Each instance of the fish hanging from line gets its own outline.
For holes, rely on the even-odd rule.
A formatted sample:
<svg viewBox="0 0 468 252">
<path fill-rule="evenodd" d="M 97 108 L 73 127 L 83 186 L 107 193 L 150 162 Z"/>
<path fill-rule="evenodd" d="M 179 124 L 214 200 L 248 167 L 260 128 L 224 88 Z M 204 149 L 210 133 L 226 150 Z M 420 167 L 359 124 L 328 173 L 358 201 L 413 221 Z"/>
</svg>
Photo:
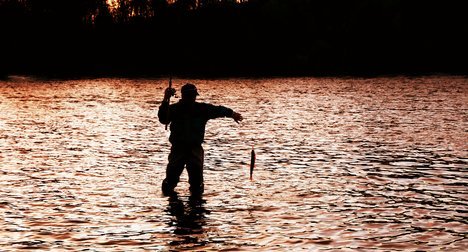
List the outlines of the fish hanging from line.
<svg viewBox="0 0 468 252">
<path fill-rule="evenodd" d="M 254 149 L 253 145 L 252 147 L 251 154 L 250 170 L 250 180 L 253 180 L 253 171 L 255 164 L 256 155 Z"/>
</svg>

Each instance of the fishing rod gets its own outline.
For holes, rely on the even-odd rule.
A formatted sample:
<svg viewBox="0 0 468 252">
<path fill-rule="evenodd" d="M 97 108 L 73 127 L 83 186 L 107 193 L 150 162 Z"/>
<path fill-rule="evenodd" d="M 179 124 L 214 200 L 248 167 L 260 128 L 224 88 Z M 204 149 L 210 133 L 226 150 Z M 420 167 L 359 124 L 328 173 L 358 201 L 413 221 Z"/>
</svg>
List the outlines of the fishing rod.
<svg viewBox="0 0 468 252">
<path fill-rule="evenodd" d="M 168 105 L 167 110 L 166 116 L 169 117 L 170 109 L 169 110 L 170 101 L 170 97 L 174 94 L 171 94 L 167 100 Z M 169 89 L 173 88 L 172 87 L 172 76 L 170 76 L 169 83 Z M 166 124 L 165 125 L 165 129 L 167 132 L 168 128 L 169 123 L 168 123 Z"/>
</svg>

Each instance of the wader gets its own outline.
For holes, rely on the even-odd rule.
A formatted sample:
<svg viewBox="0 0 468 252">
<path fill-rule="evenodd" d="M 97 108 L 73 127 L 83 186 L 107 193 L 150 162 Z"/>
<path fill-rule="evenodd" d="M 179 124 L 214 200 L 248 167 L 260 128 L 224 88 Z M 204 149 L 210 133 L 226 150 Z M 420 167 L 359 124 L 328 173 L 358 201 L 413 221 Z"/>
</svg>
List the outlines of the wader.
<svg viewBox="0 0 468 252">
<path fill-rule="evenodd" d="M 168 157 L 169 162 L 166 169 L 166 177 L 163 181 L 162 188 L 163 193 L 167 195 L 173 193 L 179 181 L 180 176 L 183 171 L 184 167 L 187 169 L 189 180 L 191 195 L 200 195 L 204 192 L 203 177 L 203 169 L 204 151 L 201 145 L 172 145 L 170 153 Z"/>
</svg>

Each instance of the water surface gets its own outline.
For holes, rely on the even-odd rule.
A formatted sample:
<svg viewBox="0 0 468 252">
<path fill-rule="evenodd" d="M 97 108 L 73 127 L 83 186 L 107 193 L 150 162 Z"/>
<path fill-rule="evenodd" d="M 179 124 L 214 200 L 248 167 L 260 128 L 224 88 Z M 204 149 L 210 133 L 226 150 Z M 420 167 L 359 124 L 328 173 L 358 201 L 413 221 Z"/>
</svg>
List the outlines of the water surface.
<svg viewBox="0 0 468 252">
<path fill-rule="evenodd" d="M 285 251 L 461 251 L 468 246 L 468 130 L 468 79 L 460 77 L 433 76 L 414 78 L 400 77 L 363 79 L 341 78 L 285 78 L 269 79 L 173 80 L 177 89 L 188 80 L 198 85 L 201 101 L 228 106 L 243 114 L 246 119 L 239 126 L 230 119 L 211 120 L 207 127 L 205 154 L 206 193 L 202 201 L 190 201 L 185 171 L 178 189 L 179 197 L 169 198 L 161 195 L 160 189 L 169 150 L 168 133 L 157 120 L 157 111 L 167 79 L 100 79 L 57 81 L 17 77 L 0 83 L 0 251 L 27 249 L 58 251 L 131 251 L 212 250 Z M 253 181 L 247 180 L 251 146 L 257 151 L 257 163 Z"/>
</svg>

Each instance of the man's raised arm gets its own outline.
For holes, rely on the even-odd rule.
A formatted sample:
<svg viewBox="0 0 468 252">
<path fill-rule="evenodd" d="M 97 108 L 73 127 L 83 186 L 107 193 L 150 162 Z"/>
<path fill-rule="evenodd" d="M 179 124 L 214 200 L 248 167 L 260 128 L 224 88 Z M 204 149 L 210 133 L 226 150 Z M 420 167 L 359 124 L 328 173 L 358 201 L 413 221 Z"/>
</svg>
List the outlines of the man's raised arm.
<svg viewBox="0 0 468 252">
<path fill-rule="evenodd" d="M 171 88 L 167 88 L 165 91 L 165 94 L 162 102 L 161 103 L 160 108 L 159 106 L 158 116 L 160 123 L 165 124 L 167 124 L 166 125 L 170 123 L 171 119 L 170 120 L 169 105 L 170 97 L 175 94 L 175 89 Z"/>
</svg>

